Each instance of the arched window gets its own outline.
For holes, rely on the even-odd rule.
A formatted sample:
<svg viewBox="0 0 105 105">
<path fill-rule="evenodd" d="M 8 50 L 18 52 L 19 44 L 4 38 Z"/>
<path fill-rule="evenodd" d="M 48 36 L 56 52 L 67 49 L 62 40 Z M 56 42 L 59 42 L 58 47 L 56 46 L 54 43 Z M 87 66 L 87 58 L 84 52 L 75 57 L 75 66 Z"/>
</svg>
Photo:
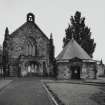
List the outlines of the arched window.
<svg viewBox="0 0 105 105">
<path fill-rule="evenodd" d="M 32 56 L 36 56 L 36 48 L 37 50 L 36 40 L 32 37 L 27 37 L 25 45 L 26 45 L 25 48 L 25 54 L 26 56 L 31 55 Z"/>
<path fill-rule="evenodd" d="M 26 48 L 25 53 L 27 57 L 28 55 L 29 49 L 28 45 L 26 45 Z"/>
<path fill-rule="evenodd" d="M 32 49 L 32 56 L 35 56 L 35 46 L 33 46 Z"/>
<path fill-rule="evenodd" d="M 32 55 L 32 45 L 29 45 L 29 55 Z"/>
</svg>

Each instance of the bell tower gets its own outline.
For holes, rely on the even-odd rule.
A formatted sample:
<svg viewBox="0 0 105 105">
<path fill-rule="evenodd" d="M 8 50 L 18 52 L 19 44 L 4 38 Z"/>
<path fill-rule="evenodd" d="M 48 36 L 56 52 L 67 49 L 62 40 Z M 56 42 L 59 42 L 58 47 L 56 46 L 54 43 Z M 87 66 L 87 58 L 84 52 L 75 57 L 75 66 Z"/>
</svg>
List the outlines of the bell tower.
<svg viewBox="0 0 105 105">
<path fill-rule="evenodd" d="M 35 17 L 33 13 L 28 13 L 27 16 L 27 22 L 33 22 L 34 24 L 35 18 Z"/>
</svg>

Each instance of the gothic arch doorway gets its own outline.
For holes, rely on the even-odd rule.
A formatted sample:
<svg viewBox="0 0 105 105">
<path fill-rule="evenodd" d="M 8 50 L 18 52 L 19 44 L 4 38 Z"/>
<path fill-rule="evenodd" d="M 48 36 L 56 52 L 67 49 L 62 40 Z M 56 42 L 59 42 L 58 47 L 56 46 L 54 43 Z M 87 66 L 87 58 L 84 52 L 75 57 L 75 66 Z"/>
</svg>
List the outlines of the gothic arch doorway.
<svg viewBox="0 0 105 105">
<path fill-rule="evenodd" d="M 27 71 L 27 76 L 38 76 L 39 72 L 39 64 L 37 62 L 33 61 L 28 61 L 25 66 Z"/>
<path fill-rule="evenodd" d="M 81 70 L 80 66 L 76 65 L 75 66 L 71 66 L 71 79 L 80 79 L 80 70 Z"/>
</svg>

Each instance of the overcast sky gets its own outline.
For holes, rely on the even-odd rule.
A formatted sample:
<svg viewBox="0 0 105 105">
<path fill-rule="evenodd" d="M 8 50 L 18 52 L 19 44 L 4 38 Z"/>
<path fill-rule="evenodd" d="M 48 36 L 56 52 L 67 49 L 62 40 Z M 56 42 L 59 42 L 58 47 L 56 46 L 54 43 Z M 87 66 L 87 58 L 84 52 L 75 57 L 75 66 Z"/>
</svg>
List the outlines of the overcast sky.
<svg viewBox="0 0 105 105">
<path fill-rule="evenodd" d="M 38 26 L 42 29 L 45 34 L 49 37 L 51 32 L 53 33 L 55 48 L 55 53 L 56 57 L 58 54 L 62 49 L 62 45 L 63 45 L 62 41 L 64 36 L 65 36 L 65 28 L 67 28 L 69 22 L 70 16 L 74 15 L 76 11 L 81 11 L 82 15 L 82 16 L 86 17 L 86 24 L 89 28 L 90 27 L 92 34 L 92 38 L 94 38 L 97 45 L 96 48 L 94 55 L 94 59 L 99 60 L 102 58 L 105 64 L 105 0 L 0 0 L 0 44 L 2 44 L 4 37 L 4 33 L 6 25 L 9 29 L 10 33 L 11 33 L 24 23 L 26 20 L 26 14 L 29 12 L 33 12 L 35 15 L 35 21 Z"/>
</svg>

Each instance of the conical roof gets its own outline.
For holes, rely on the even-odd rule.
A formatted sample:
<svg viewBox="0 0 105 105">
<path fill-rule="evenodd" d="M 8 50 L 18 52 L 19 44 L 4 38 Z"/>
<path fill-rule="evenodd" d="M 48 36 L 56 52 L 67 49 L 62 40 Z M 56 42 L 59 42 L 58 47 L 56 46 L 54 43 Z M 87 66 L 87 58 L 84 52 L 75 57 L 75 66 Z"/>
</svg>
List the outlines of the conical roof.
<svg viewBox="0 0 105 105">
<path fill-rule="evenodd" d="M 60 54 L 56 57 L 56 60 L 69 60 L 75 58 L 83 59 L 88 60 L 92 59 L 91 58 L 83 48 L 74 40 L 74 39 L 73 37 L 63 49 Z"/>
</svg>

